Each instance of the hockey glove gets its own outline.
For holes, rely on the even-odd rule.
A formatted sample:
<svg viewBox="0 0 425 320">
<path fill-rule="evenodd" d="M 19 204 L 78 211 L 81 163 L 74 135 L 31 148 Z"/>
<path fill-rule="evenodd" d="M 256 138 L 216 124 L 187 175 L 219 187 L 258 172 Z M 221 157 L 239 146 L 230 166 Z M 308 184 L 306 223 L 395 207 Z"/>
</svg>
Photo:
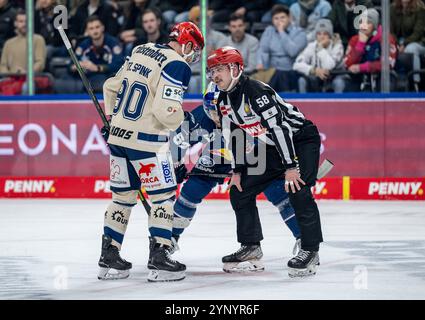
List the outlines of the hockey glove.
<svg viewBox="0 0 425 320">
<path fill-rule="evenodd" d="M 179 184 L 183 182 L 186 177 L 187 173 L 187 169 L 185 165 L 184 164 L 178 165 L 180 166 L 175 167 L 175 173 L 177 184 Z"/>
<path fill-rule="evenodd" d="M 108 143 L 109 133 L 109 128 L 108 128 L 105 126 L 104 125 L 101 129 L 101 133 L 106 143 Z"/>
</svg>

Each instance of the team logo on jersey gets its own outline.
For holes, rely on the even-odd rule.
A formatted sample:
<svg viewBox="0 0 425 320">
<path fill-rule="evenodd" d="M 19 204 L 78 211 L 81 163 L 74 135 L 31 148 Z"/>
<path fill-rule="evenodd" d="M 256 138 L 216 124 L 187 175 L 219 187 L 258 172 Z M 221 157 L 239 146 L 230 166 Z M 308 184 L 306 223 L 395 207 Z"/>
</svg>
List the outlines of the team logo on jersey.
<svg viewBox="0 0 425 320">
<path fill-rule="evenodd" d="M 138 172 L 139 176 L 141 176 L 143 174 L 147 176 L 150 176 L 154 167 L 156 167 L 156 165 L 152 163 L 144 165 L 143 163 L 138 163 L 140 164 L 140 168 Z"/>
<path fill-rule="evenodd" d="M 178 103 L 182 103 L 183 99 L 183 90 L 182 88 L 173 86 L 165 85 L 163 89 L 163 93 L 162 98 L 170 100 L 180 102 Z"/>
</svg>

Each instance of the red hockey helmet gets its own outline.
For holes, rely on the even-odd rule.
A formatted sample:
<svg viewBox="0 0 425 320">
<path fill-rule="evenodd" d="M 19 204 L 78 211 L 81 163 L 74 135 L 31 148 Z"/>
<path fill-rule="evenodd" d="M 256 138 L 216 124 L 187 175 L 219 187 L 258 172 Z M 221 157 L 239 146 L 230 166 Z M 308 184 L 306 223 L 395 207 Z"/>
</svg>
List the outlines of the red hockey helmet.
<svg viewBox="0 0 425 320">
<path fill-rule="evenodd" d="M 236 63 L 239 65 L 240 70 L 243 70 L 244 66 L 243 58 L 241 54 L 238 50 L 234 48 L 229 46 L 225 46 L 217 49 L 209 56 L 208 55 L 207 64 L 208 69 L 212 68 L 218 65 L 225 65 L 229 64 Z"/>
<path fill-rule="evenodd" d="M 243 72 L 244 66 L 243 58 L 241 54 L 238 50 L 234 48 L 229 46 L 225 46 L 217 49 L 207 58 L 207 74 L 208 78 L 212 79 L 214 72 L 215 67 L 222 65 L 228 66 L 230 70 L 230 75 L 232 80 L 227 89 L 220 89 L 223 91 L 228 91 L 232 89 L 236 84 L 238 80 L 241 76 Z M 237 72 L 236 76 L 233 75 Z"/>
<path fill-rule="evenodd" d="M 182 50 L 184 55 L 183 57 L 191 63 L 196 62 L 200 59 L 201 52 L 204 47 L 205 42 L 202 33 L 198 27 L 194 23 L 190 22 L 182 22 L 173 26 L 173 27 L 169 35 L 170 40 L 174 40 L 178 42 L 182 46 Z M 192 51 L 188 54 L 184 54 L 186 46 L 188 42 L 192 43 L 193 47 Z"/>
</svg>

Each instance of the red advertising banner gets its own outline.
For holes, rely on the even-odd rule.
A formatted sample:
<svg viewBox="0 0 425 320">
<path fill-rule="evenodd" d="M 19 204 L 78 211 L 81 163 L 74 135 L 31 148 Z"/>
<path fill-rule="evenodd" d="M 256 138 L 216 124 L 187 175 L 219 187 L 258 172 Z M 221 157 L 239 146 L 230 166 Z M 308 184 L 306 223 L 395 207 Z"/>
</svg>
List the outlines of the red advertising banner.
<svg viewBox="0 0 425 320">
<path fill-rule="evenodd" d="M 355 178 L 345 177 L 343 178 L 324 178 L 318 181 L 312 189 L 313 194 L 316 199 L 342 200 L 425 200 L 425 177 L 421 178 Z M 109 187 L 109 182 L 108 177 L 0 177 L 0 198 L 111 198 L 111 193 Z M 205 199 L 218 199 L 225 200 L 229 199 L 229 194 L 227 190 L 227 183 L 215 187 Z M 262 194 L 257 198 L 260 200 L 266 200 L 265 196 Z"/>
<path fill-rule="evenodd" d="M 350 199 L 356 200 L 357 199 L 384 200 L 425 200 L 425 196 L 424 192 L 425 186 L 425 177 L 420 178 L 382 178 L 378 179 L 374 178 L 356 178 L 350 179 Z"/>
<path fill-rule="evenodd" d="M 107 177 L 10 177 L 0 177 L 0 198 L 111 198 L 111 193 L 109 187 L 109 181 Z M 312 190 L 316 199 L 342 199 L 342 178 L 324 178 L 317 182 L 316 186 Z M 228 199 L 227 182 L 215 187 L 206 199 L 220 199 L 224 200 Z M 264 200 L 265 196 L 261 194 L 258 199 Z"/>
<path fill-rule="evenodd" d="M 425 99 L 419 98 L 398 99 L 386 98 L 384 99 L 325 99 L 287 100 L 300 108 L 307 118 L 312 119 L 318 126 L 322 140 L 321 153 L 336 164 L 330 175 L 337 177 L 345 176 L 358 177 L 421 177 L 425 175 L 425 140 L 422 136 L 425 131 Z M 103 177 L 108 175 L 108 149 L 100 133 L 101 122 L 91 102 L 86 100 L 80 101 L 65 100 L 61 101 L 0 101 L 0 176 L 71 176 Z M 189 110 L 201 103 L 200 99 L 185 101 L 185 108 Z"/>
</svg>

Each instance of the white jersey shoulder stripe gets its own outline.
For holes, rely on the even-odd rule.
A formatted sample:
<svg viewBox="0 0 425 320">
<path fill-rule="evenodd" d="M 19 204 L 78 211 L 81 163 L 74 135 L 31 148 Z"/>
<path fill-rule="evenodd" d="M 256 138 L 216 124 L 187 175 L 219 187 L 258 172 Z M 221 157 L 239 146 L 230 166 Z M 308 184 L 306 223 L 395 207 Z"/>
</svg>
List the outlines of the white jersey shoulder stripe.
<svg viewBox="0 0 425 320">
<path fill-rule="evenodd" d="M 163 70 L 162 69 L 161 74 L 164 78 L 165 79 L 171 83 L 175 85 L 177 85 L 181 87 L 186 90 L 187 88 L 187 86 L 184 86 L 182 82 L 174 78 L 169 75 Z"/>
</svg>

